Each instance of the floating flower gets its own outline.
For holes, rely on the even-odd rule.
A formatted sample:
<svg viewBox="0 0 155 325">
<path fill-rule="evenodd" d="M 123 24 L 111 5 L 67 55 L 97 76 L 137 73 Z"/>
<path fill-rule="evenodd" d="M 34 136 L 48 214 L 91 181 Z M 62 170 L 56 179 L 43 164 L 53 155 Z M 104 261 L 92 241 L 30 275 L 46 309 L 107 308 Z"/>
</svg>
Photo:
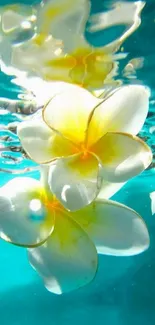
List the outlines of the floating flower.
<svg viewBox="0 0 155 325">
<path fill-rule="evenodd" d="M 6 6 L 0 10 L 1 18 L 1 36 L 0 40 L 1 60 L 1 69 L 5 72 L 19 77 L 25 73 L 29 76 L 38 76 L 44 80 L 49 81 L 63 81 L 81 85 L 85 88 L 93 90 L 102 88 L 104 83 L 114 82 L 113 78 L 117 73 L 118 60 L 125 56 L 125 53 L 116 53 L 123 42 L 129 36 L 137 29 L 140 24 L 140 13 L 144 6 L 142 2 L 127 3 L 122 2 L 115 6 L 110 6 L 104 9 L 101 15 L 90 14 L 90 1 L 86 0 L 79 0 L 75 1 L 69 0 L 46 0 L 37 5 L 30 7 L 22 5 Z M 89 21 L 89 33 L 103 30 L 103 34 L 102 38 L 103 44 L 96 45 L 96 47 L 89 43 L 85 37 L 86 25 Z M 111 39 L 111 30 L 112 26 L 115 30 L 116 39 Z"/>
<path fill-rule="evenodd" d="M 142 140 L 135 136 L 140 130 L 145 120 L 148 110 L 148 104 L 149 92 L 145 87 L 136 85 L 132 86 L 125 86 L 117 89 L 104 99 L 98 99 L 86 90 L 78 86 L 68 84 L 64 90 L 54 96 L 43 109 L 42 118 L 24 122 L 19 125 L 18 130 L 18 135 L 24 149 L 31 158 L 37 163 L 50 165 L 48 177 L 48 181 L 51 192 L 55 195 L 68 210 L 77 210 L 90 203 L 94 200 L 101 190 L 102 197 L 106 198 L 107 182 L 116 183 L 122 183 L 143 171 L 151 163 L 152 155 L 151 150 Z"/>
<path fill-rule="evenodd" d="M 137 213 L 126 206 L 107 200 L 97 200 L 80 211 L 74 212 L 67 211 L 49 190 L 47 173 L 46 168 L 42 176 L 41 182 L 31 178 L 25 177 L 14 178 L 0 189 L 0 237 L 6 241 L 21 246 L 28 247 L 29 260 L 32 265 L 42 277 L 47 289 L 55 294 L 59 294 L 76 289 L 90 282 L 96 274 L 98 262 L 97 257 L 97 253 L 112 255 L 128 256 L 138 254 L 147 249 L 149 245 L 149 235 L 145 223 Z"/>
<path fill-rule="evenodd" d="M 1 45 L 2 49 L 2 66 L 4 71 L 8 71 L 4 64 L 10 62 L 10 71 L 18 75 L 20 71 L 27 72 L 29 76 L 38 76 L 47 81 L 62 81 L 80 84 L 87 88 L 97 88 L 103 85 L 104 81 L 107 77 L 111 78 L 116 73 L 117 65 L 114 59 L 113 53 L 107 53 L 107 51 L 101 48 L 96 48 L 90 45 L 84 38 L 84 28 L 89 15 L 90 8 L 89 1 L 81 0 L 74 2 L 67 0 L 63 3 L 52 0 L 37 6 L 35 12 L 35 20 L 32 19 L 34 15 L 30 14 L 25 17 L 27 13 L 27 7 L 24 11 L 24 6 L 10 7 L 8 5 L 2 15 L 2 19 L 3 41 Z M 17 12 L 17 8 L 21 9 L 21 13 Z M 25 39 L 28 33 L 29 38 Z M 7 50 L 10 54 L 5 54 Z M 23 25 L 22 34 L 20 33 Z"/>
</svg>

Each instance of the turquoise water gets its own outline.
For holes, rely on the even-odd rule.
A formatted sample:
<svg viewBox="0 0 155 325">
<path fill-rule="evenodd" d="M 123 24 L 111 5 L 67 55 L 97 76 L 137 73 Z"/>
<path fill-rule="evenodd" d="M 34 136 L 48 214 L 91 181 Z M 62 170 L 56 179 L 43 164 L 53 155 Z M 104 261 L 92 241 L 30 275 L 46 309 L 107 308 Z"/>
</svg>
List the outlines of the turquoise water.
<svg viewBox="0 0 155 325">
<path fill-rule="evenodd" d="M 151 210 L 151 204 L 150 193 L 155 191 L 155 172 L 152 163 L 152 168 L 148 169 L 141 175 L 126 184 L 113 198 L 135 209 L 145 220 L 150 233 L 151 243 L 150 248 L 143 254 L 133 257 L 121 257 L 99 256 L 99 269 L 96 278 L 92 283 L 77 291 L 60 296 L 53 295 L 44 288 L 41 280 L 27 262 L 26 250 L 8 244 L 0 240 L 0 321 L 2 325 L 41 325 L 45 324 L 56 325 L 74 324 L 123 325 L 151 325 L 155 323 L 155 311 L 154 307 L 155 293 L 155 220 Z M 142 22 L 140 26 L 123 44 L 125 51 L 129 53 L 129 57 L 120 62 L 120 69 L 118 77 L 125 83 L 135 83 L 135 79 L 129 79 L 123 76 L 122 71 L 128 61 L 134 58 L 144 58 L 144 65 L 136 71 L 136 82 L 145 84 L 151 88 L 150 110 L 145 124 L 141 132 L 142 136 L 154 151 L 154 138 L 152 128 L 155 124 L 155 80 L 154 76 L 155 66 L 155 5 L 154 0 L 149 0 L 141 14 Z M 33 167 L 37 166 L 27 159 L 22 159 L 21 152 L 5 150 L 1 156 L 0 165 L 1 171 L 0 178 L 1 186 L 15 176 L 9 171 L 20 171 L 27 167 Z M 0 97 L 16 99 L 21 90 L 11 83 L 12 77 L 1 72 L 0 77 Z M 5 142 L 8 147 L 19 147 L 19 141 L 15 134 L 8 132 L 3 127 L 0 131 L 1 145 Z M 86 36 L 93 45 L 103 45 L 108 37 L 115 37 L 116 29 L 112 29 L 106 36 L 102 31 L 92 36 L 88 32 Z M 0 115 L 0 124 L 4 126 L 22 119 L 17 115 L 8 113 Z M 92 5 L 92 11 L 100 12 L 107 9 L 106 5 L 109 1 L 93 0 Z M 32 171 L 26 174 L 38 178 L 38 171 Z M 1 6 L 12 2 L 1 0 Z M 31 5 L 32 1 L 26 0 L 22 2 Z M 5 136 L 11 136 L 11 140 L 6 140 Z M 17 160 L 15 165 L 13 158 Z M 12 159 L 7 156 L 11 155 Z"/>
</svg>

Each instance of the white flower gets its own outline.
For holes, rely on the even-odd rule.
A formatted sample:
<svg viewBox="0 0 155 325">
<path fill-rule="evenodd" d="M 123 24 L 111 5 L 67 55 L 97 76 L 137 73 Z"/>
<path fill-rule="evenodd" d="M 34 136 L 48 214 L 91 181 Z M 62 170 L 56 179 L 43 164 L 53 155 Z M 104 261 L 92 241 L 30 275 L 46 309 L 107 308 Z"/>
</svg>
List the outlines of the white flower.
<svg viewBox="0 0 155 325">
<path fill-rule="evenodd" d="M 24 149 L 33 160 L 40 164 L 49 164 L 49 174 L 48 181 L 51 190 L 68 210 L 76 210 L 92 202 L 98 196 L 105 198 L 112 195 L 124 182 L 142 172 L 151 162 L 152 158 L 152 154 L 149 148 L 142 140 L 135 136 L 142 127 L 148 112 L 149 94 L 146 88 L 142 86 L 135 85 L 121 87 L 112 93 L 105 99 L 98 99 L 86 90 L 77 86 L 69 84 L 65 84 L 64 91 L 62 90 L 49 101 L 43 110 L 43 118 L 31 120 L 19 124 L 17 132 Z"/>
<path fill-rule="evenodd" d="M 127 207 L 112 201 L 102 200 L 97 199 L 91 204 L 79 211 L 73 212 L 67 211 L 49 190 L 48 185 L 48 180 L 46 168 L 42 170 L 42 177 L 41 182 L 31 178 L 25 177 L 14 178 L 5 185 L 0 188 L 0 237 L 4 240 L 20 246 L 28 247 L 28 251 L 29 261 L 43 279 L 45 285 L 48 290 L 56 294 L 60 294 L 74 290 L 90 282 L 94 277 L 97 271 L 98 262 L 97 253 L 104 254 L 122 256 L 128 256 L 138 254 L 146 250 L 149 245 L 149 235 L 145 224 L 141 217 L 134 211 Z"/>
</svg>

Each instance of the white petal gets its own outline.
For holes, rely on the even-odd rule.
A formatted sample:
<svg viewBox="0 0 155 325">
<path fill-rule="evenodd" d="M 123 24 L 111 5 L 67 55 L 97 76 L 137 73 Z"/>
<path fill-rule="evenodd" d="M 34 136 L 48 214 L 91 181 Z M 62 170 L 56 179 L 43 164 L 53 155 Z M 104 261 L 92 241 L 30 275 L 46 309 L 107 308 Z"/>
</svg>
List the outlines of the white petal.
<svg viewBox="0 0 155 325">
<path fill-rule="evenodd" d="M 39 181 L 31 178 L 25 177 L 20 177 L 18 178 L 14 178 L 0 189 L 0 237 L 5 240 L 21 246 L 25 246 L 29 247 L 38 245 L 45 241 L 52 232 L 54 224 L 54 217 L 48 209 L 44 205 L 42 201 L 42 194 L 40 185 Z"/>
<path fill-rule="evenodd" d="M 29 156 L 35 161 L 39 163 L 42 163 L 47 161 L 51 161 L 51 154 L 50 149 L 53 132 L 47 127 L 45 123 L 38 119 L 33 121 L 33 120 L 26 122 L 22 122 L 22 123 L 18 125 L 17 132 L 19 138 L 24 149 Z"/>
<path fill-rule="evenodd" d="M 113 92 L 105 99 L 101 105 L 96 108 L 90 122 L 88 132 L 88 142 L 89 146 L 98 141 L 102 136 L 108 132 L 123 132 L 130 133 L 134 135 L 138 133 L 141 129 L 143 125 L 147 115 L 149 106 L 149 97 L 150 93 L 146 87 L 137 85 L 130 85 L 121 87 Z"/>
<path fill-rule="evenodd" d="M 24 17 L 15 11 L 12 10 L 8 8 L 2 15 L 2 28 L 4 32 L 9 34 L 10 33 L 16 30 L 20 27 L 26 17 Z"/>
<path fill-rule="evenodd" d="M 89 15 L 90 5 L 89 1 L 82 0 L 74 1 L 61 1 L 61 6 L 57 0 L 53 0 L 51 1 L 46 1 L 39 11 L 38 20 L 39 25 L 39 29 L 43 32 L 48 34 L 52 34 L 53 38 L 58 40 L 62 40 L 63 46 L 65 52 L 71 52 L 76 49 L 84 33 L 85 27 L 86 22 Z"/>
<path fill-rule="evenodd" d="M 93 110 L 95 106 L 99 104 L 101 101 L 86 90 L 76 85 L 70 85 L 67 90 L 65 90 L 53 97 L 45 107 L 43 111 L 43 117 L 45 122 L 51 129 L 55 130 L 60 133 L 65 137 L 69 139 L 73 142 L 79 144 L 83 143 L 85 139 L 89 120 Z"/>
<path fill-rule="evenodd" d="M 91 241 L 87 235 L 75 221 L 71 220 L 64 212 L 60 212 L 56 214 L 56 219 L 55 228 L 53 233 L 44 245 L 41 246 L 34 249 L 29 249 L 29 258 L 30 262 L 40 275 L 42 277 L 46 287 L 48 290 L 56 294 L 60 294 L 74 290 L 90 282 L 94 278 L 97 268 L 97 253 L 95 248 Z"/>
<path fill-rule="evenodd" d="M 61 91 L 67 90 L 69 84 L 64 82 L 48 82 L 38 77 L 28 77 L 28 78 L 24 76 L 25 77 L 19 77 L 12 80 L 12 82 L 18 86 L 22 87 L 26 89 L 25 91 L 27 94 L 35 96 L 35 100 L 38 106 L 44 106 L 50 99 L 53 96 Z"/>
<path fill-rule="evenodd" d="M 91 16 L 89 27 L 90 32 L 94 32 L 103 31 L 102 39 L 102 43 L 109 49 L 118 48 L 118 46 L 138 28 L 141 22 L 140 14 L 142 10 L 145 5 L 145 2 L 141 1 L 127 2 L 129 1 L 122 1 L 115 5 L 114 6 L 112 2 L 108 4 L 109 6 L 108 10 L 103 10 L 102 12 L 92 15 Z M 112 27 L 115 32 L 112 33 Z M 122 26 L 122 28 L 119 27 Z M 106 7 L 106 2 L 105 5 Z"/>
<path fill-rule="evenodd" d="M 87 207 L 79 211 L 71 213 L 72 217 L 81 225 L 95 244 L 97 248 L 98 253 L 110 255 L 126 256 L 135 255 L 140 253 L 146 250 L 149 246 L 149 236 L 147 228 L 142 218 L 133 210 L 125 206 L 118 203 L 111 201 L 101 200 L 97 200 Z"/>
<path fill-rule="evenodd" d="M 46 163 L 51 161 L 51 160 L 71 154 L 72 147 L 73 147 L 71 143 L 62 137 L 51 130 L 42 120 L 38 119 L 30 121 L 24 122 L 18 125 L 17 133 L 21 142 L 22 145 L 27 154 L 35 161 L 40 164 Z"/>
<path fill-rule="evenodd" d="M 97 197 L 99 199 L 108 199 L 110 198 L 120 190 L 125 184 L 126 183 L 112 183 L 105 180 L 102 180 L 102 185 L 99 193 Z"/>
<path fill-rule="evenodd" d="M 101 181 L 99 173 L 99 167 L 98 160 L 93 156 L 91 154 L 88 160 L 83 160 L 82 155 L 78 154 L 77 155 L 71 156 L 67 158 L 57 161 L 51 165 L 49 172 L 49 177 L 48 182 L 51 190 L 61 202 L 67 210 L 77 210 L 90 203 L 95 199 L 98 193 L 101 186 Z"/>
<path fill-rule="evenodd" d="M 123 133 L 108 133 L 100 139 L 92 148 L 92 150 L 99 158 L 102 164 L 102 174 L 104 179 L 110 182 L 124 182 L 133 177 L 139 174 L 147 168 L 150 164 L 152 160 L 152 153 L 149 147 L 142 140 L 135 136 L 129 134 Z"/>
</svg>

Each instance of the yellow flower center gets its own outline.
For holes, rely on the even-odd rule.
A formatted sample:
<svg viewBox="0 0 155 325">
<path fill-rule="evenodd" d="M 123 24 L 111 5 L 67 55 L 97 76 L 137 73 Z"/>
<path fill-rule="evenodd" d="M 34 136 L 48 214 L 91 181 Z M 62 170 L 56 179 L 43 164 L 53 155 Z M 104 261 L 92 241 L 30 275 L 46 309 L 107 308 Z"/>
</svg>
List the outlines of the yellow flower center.
<svg viewBox="0 0 155 325">
<path fill-rule="evenodd" d="M 83 152 L 82 153 L 81 159 L 84 160 L 88 159 L 90 155 L 90 154 L 89 150 L 85 147 L 86 146 L 82 144 L 81 146 L 81 150 L 79 150 Z"/>
<path fill-rule="evenodd" d="M 55 213 L 57 211 L 64 210 L 63 206 L 61 204 L 54 195 L 52 195 L 44 190 L 42 187 L 41 189 L 30 194 L 29 203 L 30 212 L 30 216 L 33 221 L 38 221 L 43 222 L 46 217 L 46 216 L 50 214 L 51 215 Z"/>
<path fill-rule="evenodd" d="M 95 87 L 103 83 L 104 80 L 107 76 L 112 70 L 114 66 L 114 64 L 111 57 L 103 52 L 103 50 L 99 51 L 100 50 L 95 50 L 90 47 L 89 49 L 81 48 L 77 48 L 74 52 L 70 53 L 59 58 L 48 60 L 45 64 L 48 68 L 59 69 L 61 76 L 62 80 L 70 81 L 83 87 L 86 88 L 93 83 Z M 47 75 L 47 79 L 52 80 L 53 76 L 52 70 L 49 70 L 49 74 Z M 67 78 L 67 74 L 69 79 L 63 79 Z M 54 79 L 56 81 L 56 75 Z M 65 75 L 63 74 L 66 70 Z"/>
<path fill-rule="evenodd" d="M 52 212 L 54 212 L 58 209 L 62 208 L 61 204 L 60 203 L 56 198 L 57 197 L 53 196 L 53 199 L 50 201 L 47 197 L 43 203 L 46 208 Z"/>
</svg>

